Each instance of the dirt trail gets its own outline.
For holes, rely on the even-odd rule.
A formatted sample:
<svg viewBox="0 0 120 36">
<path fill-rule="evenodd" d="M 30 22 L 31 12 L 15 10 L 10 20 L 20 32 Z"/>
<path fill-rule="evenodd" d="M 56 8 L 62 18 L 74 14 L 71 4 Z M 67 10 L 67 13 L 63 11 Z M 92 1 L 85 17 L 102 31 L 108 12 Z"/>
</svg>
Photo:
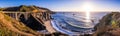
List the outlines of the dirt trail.
<svg viewBox="0 0 120 36">
<path fill-rule="evenodd" d="M 19 31 L 17 28 L 13 27 L 12 23 L 13 25 L 12 21 L 10 21 L 6 20 L 4 16 L 6 16 L 4 14 L 0 13 L 0 21 L 1 19 L 2 23 L 5 23 L 3 24 L 7 26 L 6 27 L 10 30 L 23 35 L 28 36 L 35 36 L 35 35 L 23 32 Z M 19 23 L 14 23 L 17 24 Z M 12 19 L 11 18 L 11 20 L 12 20 Z"/>
</svg>

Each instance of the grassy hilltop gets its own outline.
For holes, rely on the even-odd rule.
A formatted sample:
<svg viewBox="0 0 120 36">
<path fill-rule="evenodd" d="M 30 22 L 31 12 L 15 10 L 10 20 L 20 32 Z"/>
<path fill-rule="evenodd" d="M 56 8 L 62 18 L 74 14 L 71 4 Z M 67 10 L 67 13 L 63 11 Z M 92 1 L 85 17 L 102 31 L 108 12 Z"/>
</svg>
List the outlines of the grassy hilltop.
<svg viewBox="0 0 120 36">
<path fill-rule="evenodd" d="M 29 6 L 23 5 L 19 6 L 9 7 L 4 8 L 0 8 L 1 11 L 12 11 L 25 12 L 52 12 L 52 11 L 46 8 L 40 7 L 33 5 Z"/>
</svg>

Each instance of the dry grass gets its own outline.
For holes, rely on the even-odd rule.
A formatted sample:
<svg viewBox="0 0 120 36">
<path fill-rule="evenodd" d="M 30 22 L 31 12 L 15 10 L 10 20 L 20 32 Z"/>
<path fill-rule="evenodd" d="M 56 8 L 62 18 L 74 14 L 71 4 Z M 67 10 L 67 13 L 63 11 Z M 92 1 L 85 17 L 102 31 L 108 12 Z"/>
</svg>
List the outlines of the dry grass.
<svg viewBox="0 0 120 36">
<path fill-rule="evenodd" d="M 0 12 L 0 36 L 39 36 L 39 34 L 31 29 L 27 27 L 22 23 L 14 19 L 13 19 L 10 17 Z"/>
</svg>

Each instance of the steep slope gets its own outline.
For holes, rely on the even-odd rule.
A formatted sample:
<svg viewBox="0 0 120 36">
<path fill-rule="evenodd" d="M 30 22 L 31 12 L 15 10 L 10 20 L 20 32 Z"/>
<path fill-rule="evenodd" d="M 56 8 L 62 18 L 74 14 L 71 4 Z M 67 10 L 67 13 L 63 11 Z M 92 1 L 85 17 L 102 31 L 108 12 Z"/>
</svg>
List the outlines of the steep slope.
<svg viewBox="0 0 120 36">
<path fill-rule="evenodd" d="M 17 21 L 14 19 L 6 15 L 1 12 L 0 13 L 0 36 L 37 36 L 41 35 L 31 29 L 27 27 L 22 23 L 18 21 Z"/>
<path fill-rule="evenodd" d="M 101 19 L 100 21 L 95 27 L 96 33 L 95 31 L 94 36 L 120 36 L 120 13 L 118 12 L 113 12 L 109 14 L 108 14 Z"/>
</svg>

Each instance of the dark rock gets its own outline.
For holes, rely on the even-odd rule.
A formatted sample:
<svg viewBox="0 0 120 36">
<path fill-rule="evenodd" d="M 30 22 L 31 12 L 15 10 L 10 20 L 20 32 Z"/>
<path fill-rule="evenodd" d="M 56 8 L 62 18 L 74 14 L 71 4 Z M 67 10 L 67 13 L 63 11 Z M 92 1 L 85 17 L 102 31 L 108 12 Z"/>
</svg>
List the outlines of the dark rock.
<svg viewBox="0 0 120 36">
<path fill-rule="evenodd" d="M 20 21 L 24 23 L 24 24 L 32 29 L 37 31 L 37 30 L 41 31 L 39 30 L 45 30 L 45 26 L 43 25 L 41 25 L 43 24 L 39 22 L 31 15 L 27 18 L 29 19 L 25 19 L 24 15 L 21 15 L 19 19 Z"/>
</svg>

